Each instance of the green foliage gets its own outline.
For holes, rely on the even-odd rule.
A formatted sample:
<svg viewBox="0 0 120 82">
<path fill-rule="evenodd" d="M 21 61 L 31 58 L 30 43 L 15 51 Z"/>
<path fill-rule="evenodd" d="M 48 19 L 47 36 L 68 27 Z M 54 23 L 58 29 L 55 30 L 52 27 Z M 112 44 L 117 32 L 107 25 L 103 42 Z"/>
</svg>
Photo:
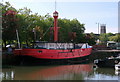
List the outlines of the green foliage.
<svg viewBox="0 0 120 82">
<path fill-rule="evenodd" d="M 101 34 L 100 35 L 100 40 L 103 44 L 103 42 L 107 42 L 108 40 L 108 38 L 105 33 Z"/>
<path fill-rule="evenodd" d="M 86 34 L 85 37 L 86 41 L 85 39 L 85 42 L 91 45 L 93 45 L 97 43 L 95 41 L 97 40 L 97 36 L 93 33 L 89 33 L 91 34 Z"/>
<path fill-rule="evenodd" d="M 108 37 L 110 41 L 120 42 L 120 34 L 115 34 L 117 35 Z"/>
<path fill-rule="evenodd" d="M 99 35 L 101 36 L 99 38 L 102 43 L 107 43 L 108 40 L 109 42 L 109 37 L 113 36 L 113 34 L 111 33 L 104 33 Z"/>
<path fill-rule="evenodd" d="M 6 3 L 4 6 L 1 2 L 0 4 L 2 7 L 2 38 L 3 36 L 2 40 L 3 38 L 3 42 L 6 46 L 6 41 L 10 43 L 14 40 L 15 40 L 16 35 L 15 34 L 15 30 L 16 30 L 18 26 L 17 27 L 18 23 L 17 25 L 18 21 L 16 15 L 17 14 L 17 10 L 11 6 L 9 2 L 6 2 Z"/>
<path fill-rule="evenodd" d="M 60 29 L 59 35 L 60 39 L 60 41 L 65 42 L 72 42 L 70 41 L 78 42 L 84 42 L 82 41 L 83 39 L 83 35 L 85 28 L 84 29 L 84 24 L 80 24 L 80 22 L 76 19 L 71 20 L 67 19 L 60 19 L 58 20 L 58 24 L 61 28 Z"/>
<path fill-rule="evenodd" d="M 107 41 L 111 41 L 120 42 L 120 34 L 117 34 L 108 33 L 104 34 L 101 34 L 100 37 L 99 37 L 101 42 L 103 43 L 107 43 Z"/>
</svg>

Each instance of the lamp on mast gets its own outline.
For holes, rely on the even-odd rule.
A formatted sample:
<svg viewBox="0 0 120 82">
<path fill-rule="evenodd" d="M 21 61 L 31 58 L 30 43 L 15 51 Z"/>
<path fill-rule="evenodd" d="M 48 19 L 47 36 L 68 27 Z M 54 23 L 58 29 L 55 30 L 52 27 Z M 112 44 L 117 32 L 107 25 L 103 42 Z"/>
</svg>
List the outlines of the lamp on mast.
<svg viewBox="0 0 120 82">
<path fill-rule="evenodd" d="M 56 10 L 53 14 L 53 17 L 58 17 L 58 12 Z"/>
</svg>

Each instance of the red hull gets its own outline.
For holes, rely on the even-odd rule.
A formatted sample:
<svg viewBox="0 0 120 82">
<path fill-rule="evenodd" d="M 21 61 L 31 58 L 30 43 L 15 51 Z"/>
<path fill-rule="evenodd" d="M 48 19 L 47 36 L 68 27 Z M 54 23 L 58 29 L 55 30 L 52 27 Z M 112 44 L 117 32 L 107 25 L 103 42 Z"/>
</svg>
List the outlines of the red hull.
<svg viewBox="0 0 120 82">
<path fill-rule="evenodd" d="M 57 49 L 59 50 L 55 49 L 15 49 L 14 52 L 15 55 L 32 56 L 31 57 L 43 59 L 65 59 L 76 58 L 83 57 L 87 56 L 91 54 L 92 48 L 87 48 L 83 49 L 74 49 L 70 50 L 72 49 L 68 50 L 69 49 L 63 50 L 61 50 Z"/>
</svg>

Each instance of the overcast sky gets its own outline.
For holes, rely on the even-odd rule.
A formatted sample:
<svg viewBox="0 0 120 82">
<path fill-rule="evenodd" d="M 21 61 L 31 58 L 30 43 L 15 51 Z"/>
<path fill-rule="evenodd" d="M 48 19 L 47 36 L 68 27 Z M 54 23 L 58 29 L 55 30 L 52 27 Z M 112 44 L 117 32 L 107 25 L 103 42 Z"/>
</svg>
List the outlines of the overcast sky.
<svg viewBox="0 0 120 82">
<path fill-rule="evenodd" d="M 87 33 L 92 33 L 90 32 L 97 33 L 98 33 L 98 25 L 95 23 L 106 24 L 107 34 L 108 32 L 117 33 L 118 31 L 118 0 L 56 0 L 57 4 L 56 8 L 59 14 L 59 18 L 63 18 L 72 19 L 76 18 L 81 22 L 79 23 L 84 23 L 85 25 L 86 30 L 84 31 Z M 40 15 L 44 15 L 48 13 L 51 15 L 52 15 L 55 10 L 55 0 L 3 0 L 3 4 L 5 1 L 9 1 L 12 5 L 14 7 L 17 9 L 19 9 L 25 7 L 30 8 L 33 12 L 34 13 L 38 13 Z"/>
</svg>

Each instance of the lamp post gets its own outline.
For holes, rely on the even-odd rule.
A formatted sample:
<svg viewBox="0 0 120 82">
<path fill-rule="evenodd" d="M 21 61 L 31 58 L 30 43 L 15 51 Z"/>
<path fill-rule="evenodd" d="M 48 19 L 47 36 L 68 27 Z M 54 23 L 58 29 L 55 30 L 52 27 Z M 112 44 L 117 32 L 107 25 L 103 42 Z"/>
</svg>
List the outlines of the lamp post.
<svg viewBox="0 0 120 82">
<path fill-rule="evenodd" d="M 99 27 L 100 23 L 96 23 L 98 26 L 98 35 L 99 33 Z"/>
<path fill-rule="evenodd" d="M 33 29 L 34 39 L 34 43 L 36 40 L 36 31 L 34 27 Z"/>
<path fill-rule="evenodd" d="M 98 28 L 98 37 L 99 35 L 99 27 L 100 23 L 96 23 Z M 100 42 L 99 37 L 97 40 L 97 44 L 101 43 Z"/>
</svg>

